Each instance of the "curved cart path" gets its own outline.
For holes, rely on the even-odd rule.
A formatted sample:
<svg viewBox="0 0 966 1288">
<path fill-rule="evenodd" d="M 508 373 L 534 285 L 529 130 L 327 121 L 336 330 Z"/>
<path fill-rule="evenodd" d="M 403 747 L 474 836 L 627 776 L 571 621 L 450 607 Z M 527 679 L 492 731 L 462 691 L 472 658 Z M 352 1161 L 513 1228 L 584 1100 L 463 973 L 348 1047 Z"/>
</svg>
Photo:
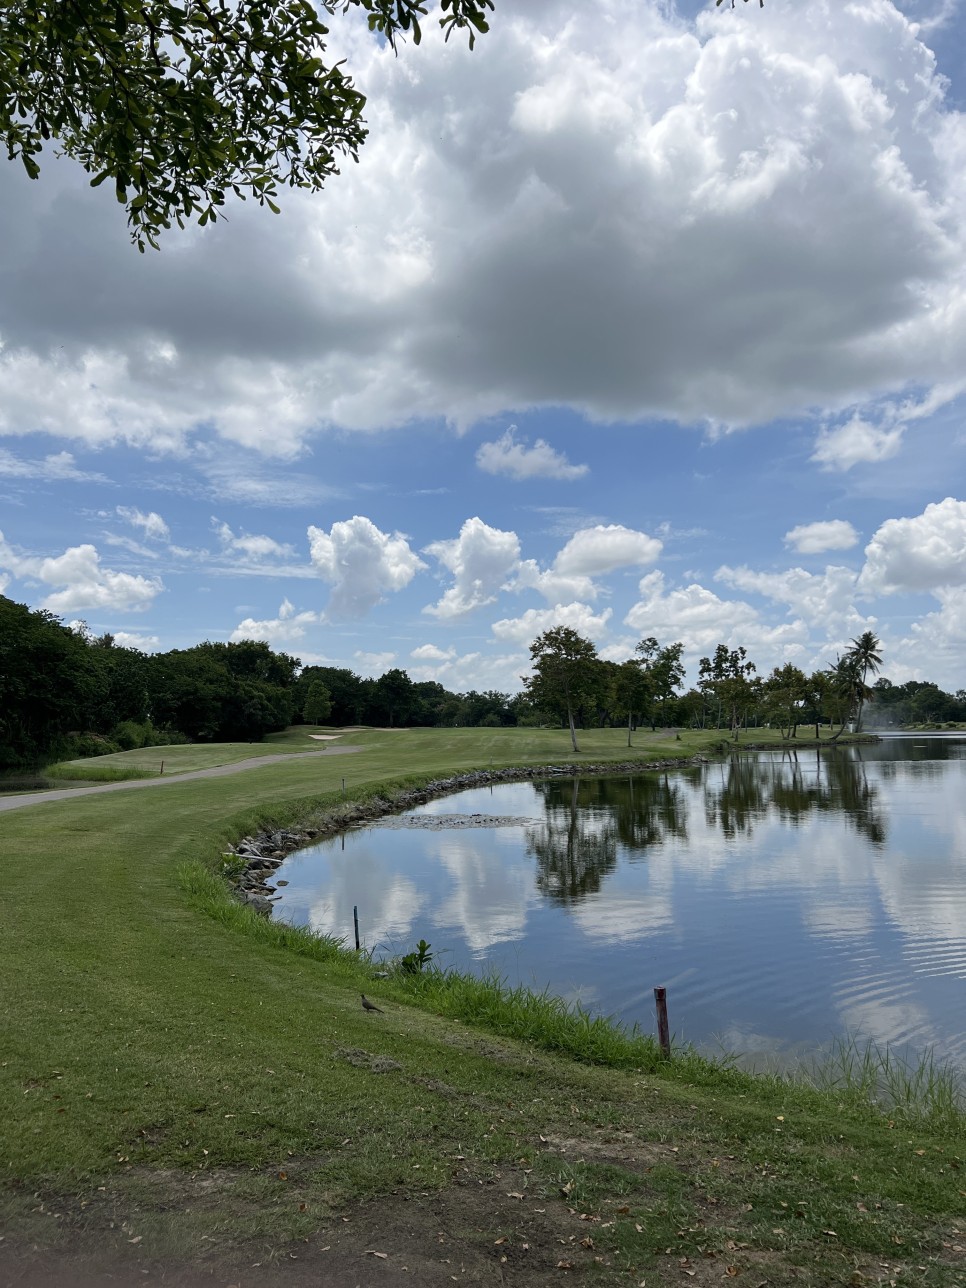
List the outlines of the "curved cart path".
<svg viewBox="0 0 966 1288">
<path fill-rule="evenodd" d="M 299 753 L 280 753 L 250 758 L 229 764 L 153 778 L 137 779 L 82 788 L 67 788 L 4 796 L 0 796 L 0 812 L 51 802 L 85 797 L 106 792 L 140 788 L 155 788 L 188 780 L 220 777 L 267 765 L 309 758 L 321 759 L 343 754 L 350 754 L 364 750 L 363 746 L 341 745 Z"/>
</svg>

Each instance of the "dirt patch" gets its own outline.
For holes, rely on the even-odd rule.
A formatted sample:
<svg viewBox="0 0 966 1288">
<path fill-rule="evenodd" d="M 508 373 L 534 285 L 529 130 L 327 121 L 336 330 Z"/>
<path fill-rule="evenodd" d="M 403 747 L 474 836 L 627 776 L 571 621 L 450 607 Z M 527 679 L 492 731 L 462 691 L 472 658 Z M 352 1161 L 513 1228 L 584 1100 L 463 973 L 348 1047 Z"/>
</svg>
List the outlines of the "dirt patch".
<svg viewBox="0 0 966 1288">
<path fill-rule="evenodd" d="M 0 1288 L 104 1288 L 108 1285 L 163 1284 L 175 1288 L 276 1288 L 317 1284 L 327 1288 L 414 1285 L 443 1288 L 453 1285 L 558 1285 L 612 1265 L 608 1252 L 599 1250 L 586 1219 L 562 1201 L 530 1192 L 530 1172 L 506 1167 L 480 1177 L 456 1160 L 452 1185 L 441 1192 L 392 1195 L 331 1215 L 303 1239 L 281 1241 L 189 1235 L 177 1254 L 158 1255 L 163 1235 L 133 1235 L 138 1215 L 125 1211 L 119 1195 L 106 1193 L 80 1211 L 76 1201 L 35 1196 L 57 1224 L 56 1251 L 33 1242 L 0 1241 Z M 227 1201 L 216 1176 L 181 1180 L 179 1206 Z M 170 1190 L 170 1175 L 158 1176 L 159 1191 Z M 156 1210 L 172 1199 L 159 1193 Z"/>
</svg>

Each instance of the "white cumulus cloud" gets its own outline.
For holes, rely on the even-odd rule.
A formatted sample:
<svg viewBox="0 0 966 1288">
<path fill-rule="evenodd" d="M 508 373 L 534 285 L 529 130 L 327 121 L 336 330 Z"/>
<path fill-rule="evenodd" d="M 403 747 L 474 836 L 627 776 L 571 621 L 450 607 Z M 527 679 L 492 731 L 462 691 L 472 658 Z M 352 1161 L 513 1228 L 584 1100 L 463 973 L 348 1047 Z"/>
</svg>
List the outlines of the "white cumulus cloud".
<svg viewBox="0 0 966 1288">
<path fill-rule="evenodd" d="M 832 429 L 825 429 L 820 432 L 812 458 L 825 468 L 844 472 L 861 463 L 875 463 L 889 459 L 897 454 L 901 445 L 905 427 L 901 425 L 889 427 L 875 426 L 856 413 L 845 425 Z"/>
<path fill-rule="evenodd" d="M 784 538 L 785 544 L 801 554 L 816 554 L 832 550 L 841 550 L 850 549 L 858 543 L 859 536 L 851 523 L 843 520 L 828 520 L 799 525 L 788 531 Z"/>
<path fill-rule="evenodd" d="M 228 638 L 233 642 L 248 640 L 263 641 L 268 643 L 274 648 L 300 641 L 305 638 L 307 626 L 317 624 L 321 619 L 321 614 L 310 611 L 297 612 L 287 597 L 281 604 L 276 618 L 259 620 L 249 617 L 242 620 Z"/>
<path fill-rule="evenodd" d="M 228 524 L 212 516 L 212 526 L 216 533 L 224 552 L 240 554 L 253 561 L 260 561 L 293 557 L 296 553 L 292 546 L 286 543 L 281 543 L 264 534 L 249 534 L 243 533 L 236 535 Z"/>
<path fill-rule="evenodd" d="M 426 607 L 423 611 L 441 619 L 457 618 L 493 601 L 509 575 L 519 562 L 520 546 L 516 533 L 490 527 L 477 516 L 465 521 L 457 538 L 433 543 L 423 551 L 436 558 L 441 565 L 453 574 L 454 582 L 437 603 Z"/>
<path fill-rule="evenodd" d="M 927 505 L 922 515 L 889 519 L 876 531 L 865 550 L 866 561 L 860 577 L 860 589 L 869 593 L 924 592 L 966 583 L 966 503 L 948 496 L 943 501 Z"/>
<path fill-rule="evenodd" d="M 499 620 L 493 623 L 491 629 L 497 639 L 521 644 L 528 643 L 547 630 L 560 626 L 570 627 L 583 636 L 593 639 L 601 639 L 606 633 L 612 610 L 608 608 L 600 614 L 595 614 L 592 608 L 580 602 L 575 602 L 565 605 L 559 604 L 547 609 L 530 609 L 517 618 Z"/>
<path fill-rule="evenodd" d="M 476 463 L 482 471 L 492 474 L 504 474 L 518 481 L 539 478 L 570 480 L 585 476 L 590 470 L 586 464 L 572 465 L 564 454 L 557 451 L 539 437 L 531 448 L 515 440 L 515 426 L 511 426 L 499 439 L 481 445 L 476 454 Z"/>
<path fill-rule="evenodd" d="M 640 532 L 616 525 L 600 525 L 578 531 L 556 556 L 553 569 L 561 575 L 597 575 L 613 571 L 622 567 L 642 566 L 655 562 L 663 547 L 661 541 Z"/>
<path fill-rule="evenodd" d="M 55 589 L 42 600 L 40 606 L 58 614 L 65 614 L 98 609 L 122 612 L 146 610 L 164 587 L 160 578 L 148 578 L 101 567 L 99 554 L 93 545 L 86 544 L 70 547 L 59 556 L 41 557 L 21 555 L 8 544 L 0 532 L 0 564 L 18 578 L 33 580 Z"/>
<path fill-rule="evenodd" d="M 352 618 L 362 617 L 388 594 L 404 589 L 418 572 L 426 566 L 412 550 L 404 536 L 397 534 L 391 536 L 381 531 L 369 518 L 357 515 L 348 520 L 335 522 L 328 533 L 313 525 L 308 528 L 311 561 L 320 576 L 333 587 L 325 616 Z"/>
</svg>

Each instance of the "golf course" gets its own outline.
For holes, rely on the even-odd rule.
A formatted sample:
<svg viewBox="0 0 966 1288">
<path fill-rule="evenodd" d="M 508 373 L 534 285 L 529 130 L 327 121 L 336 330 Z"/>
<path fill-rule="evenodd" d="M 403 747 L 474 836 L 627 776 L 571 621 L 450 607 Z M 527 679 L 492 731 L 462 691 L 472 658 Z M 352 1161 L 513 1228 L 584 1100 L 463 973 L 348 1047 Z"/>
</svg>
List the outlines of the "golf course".
<svg viewBox="0 0 966 1288">
<path fill-rule="evenodd" d="M 646 1284 L 952 1285 L 966 1283 L 966 1114 L 949 1081 L 923 1068 L 886 1101 L 858 1073 L 833 1087 L 806 1078 L 751 1074 L 677 1047 L 667 1061 L 649 1035 L 622 1031 L 553 999 L 434 969 L 406 974 L 344 943 L 275 923 L 236 901 L 224 874 L 228 846 L 270 827 L 302 826 L 330 833 L 353 806 L 471 770 L 662 761 L 720 754 L 720 731 L 639 732 L 587 730 L 575 756 L 566 730 L 518 728 L 344 730 L 300 727 L 257 743 L 150 747 L 64 768 L 53 799 L 20 793 L 0 815 L 4 886 L 2 977 L 0 1284 L 359 1285 Z"/>
</svg>

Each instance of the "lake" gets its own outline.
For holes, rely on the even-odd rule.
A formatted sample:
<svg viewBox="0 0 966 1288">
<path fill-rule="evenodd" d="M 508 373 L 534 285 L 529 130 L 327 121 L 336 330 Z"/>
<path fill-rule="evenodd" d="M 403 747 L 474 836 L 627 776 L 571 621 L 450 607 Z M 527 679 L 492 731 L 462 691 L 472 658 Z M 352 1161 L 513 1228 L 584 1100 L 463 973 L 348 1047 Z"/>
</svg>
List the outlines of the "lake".
<svg viewBox="0 0 966 1288">
<path fill-rule="evenodd" d="M 479 972 L 487 969 L 653 1031 L 653 986 L 666 985 L 674 1035 L 710 1052 L 728 1050 L 761 1064 L 798 1058 L 848 1033 L 917 1051 L 931 1045 L 938 1055 L 966 1067 L 966 737 L 897 734 L 874 745 L 740 754 L 726 761 L 634 776 L 537 781 L 464 791 L 290 855 L 274 877 L 282 880 L 275 916 L 352 940 L 352 907 L 358 904 L 362 939 L 378 956 L 403 953 L 425 937 L 440 963 Z"/>
</svg>

